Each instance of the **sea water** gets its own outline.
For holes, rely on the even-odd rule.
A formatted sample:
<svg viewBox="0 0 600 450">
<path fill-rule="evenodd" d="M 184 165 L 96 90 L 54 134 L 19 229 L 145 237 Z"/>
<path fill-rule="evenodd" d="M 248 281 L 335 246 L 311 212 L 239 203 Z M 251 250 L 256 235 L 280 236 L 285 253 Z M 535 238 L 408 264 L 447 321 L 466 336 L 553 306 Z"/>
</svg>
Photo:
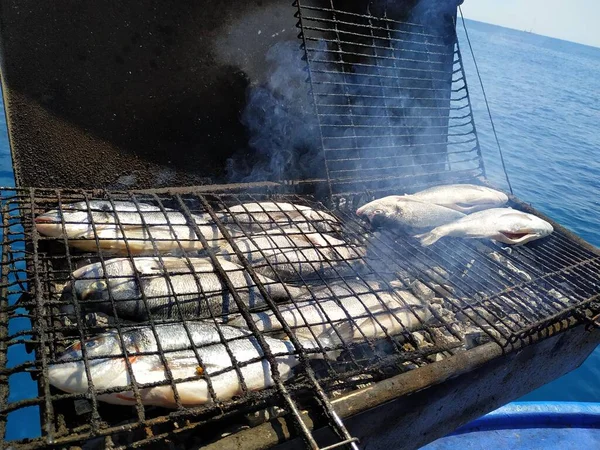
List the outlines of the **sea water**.
<svg viewBox="0 0 600 450">
<path fill-rule="evenodd" d="M 504 156 L 510 181 L 516 195 L 595 246 L 600 246 L 600 49 L 520 31 L 467 20 L 466 26 Z M 459 21 L 458 32 L 477 129 L 481 144 L 488 176 L 493 183 L 506 188 L 506 182 L 483 96 L 463 27 Z M 521 400 L 592 401 L 600 402 L 600 348 L 598 348 L 581 367 L 559 379 L 527 395 Z"/>
<path fill-rule="evenodd" d="M 600 65 L 600 49 L 467 20 L 467 28 L 486 91 L 514 193 L 594 245 L 600 246 L 600 150 Z M 580 368 L 526 396 L 522 400 L 600 401 L 600 349 L 597 349 Z M 461 24 L 458 30 L 474 112 L 488 176 L 493 183 L 506 189 L 506 183 L 483 97 Z M 35 406 L 9 416 L 7 439 L 39 436 L 39 413 Z M 14 186 L 4 114 L 0 118 L 0 186 Z M 10 383 L 12 401 L 34 395 L 35 387 L 32 381 L 13 377 Z M 10 365 L 14 365 L 28 356 L 12 352 Z"/>
</svg>

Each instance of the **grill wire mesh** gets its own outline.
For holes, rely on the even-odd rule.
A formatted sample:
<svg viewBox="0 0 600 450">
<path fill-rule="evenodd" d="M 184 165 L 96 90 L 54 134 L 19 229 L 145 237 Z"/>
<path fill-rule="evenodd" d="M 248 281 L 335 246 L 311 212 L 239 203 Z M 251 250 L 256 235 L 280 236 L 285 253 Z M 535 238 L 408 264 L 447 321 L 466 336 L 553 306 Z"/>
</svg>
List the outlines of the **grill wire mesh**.
<svg viewBox="0 0 600 450">
<path fill-rule="evenodd" d="M 1 407 L 3 416 L 27 407 L 39 406 L 43 431 L 42 438 L 21 444 L 32 448 L 48 443 L 77 442 L 89 437 L 109 436 L 115 445 L 159 443 L 163 439 L 185 439 L 186 432 L 204 430 L 193 435 L 202 443 L 219 437 L 218 433 L 247 422 L 248 414 L 278 404 L 286 411 L 307 407 L 320 408 L 326 424 L 335 420 L 327 399 L 371 382 L 423 366 L 490 341 L 506 346 L 540 333 L 546 326 L 584 318 L 584 310 L 598 311 L 600 256 L 559 230 L 544 240 L 522 247 L 504 248 L 489 242 L 443 241 L 433 250 L 425 249 L 409 236 L 372 230 L 353 213 L 356 207 L 367 200 L 366 195 L 339 197 L 332 210 L 306 197 L 289 194 L 204 194 L 196 193 L 164 194 L 85 192 L 32 189 L 2 192 L 3 282 L 0 309 L 3 339 Z M 226 231 L 242 219 L 226 209 L 251 202 L 269 201 L 290 202 L 334 214 L 342 229 L 329 233 L 362 250 L 354 260 L 307 260 L 321 269 L 317 277 L 298 272 L 274 280 L 292 288 L 305 288 L 317 298 L 324 286 L 361 281 L 369 284 L 368 294 L 379 299 L 392 292 L 409 293 L 422 300 L 427 313 L 407 303 L 400 309 L 386 312 L 404 326 L 398 326 L 365 308 L 360 313 L 332 319 L 323 314 L 323 322 L 330 330 L 345 330 L 340 324 L 352 324 L 352 329 L 366 330 L 365 317 L 375 324 L 377 336 L 362 336 L 359 331 L 351 340 L 317 340 L 321 344 L 311 348 L 294 337 L 305 324 L 289 322 L 282 332 L 288 350 L 282 353 L 265 348 L 264 338 L 278 333 L 260 333 L 244 320 L 264 352 L 258 359 L 269 361 L 289 355 L 299 360 L 290 379 L 273 373 L 273 386 L 255 391 L 242 386 L 235 398 L 185 409 L 176 393 L 174 411 L 141 404 L 139 391 L 150 385 L 131 383 L 132 406 L 111 406 L 99 400 L 100 394 L 123 391 L 123 387 L 103 392 L 93 385 L 86 393 L 70 394 L 58 390 L 48 384 L 48 369 L 68 346 L 111 329 L 123 341 L 134 324 L 97 313 L 67 319 L 59 288 L 72 279 L 74 269 L 96 261 L 110 262 L 107 251 L 85 252 L 64 245 L 66 239 L 41 236 L 32 225 L 33 218 L 43 212 L 82 200 L 85 209 L 93 210 L 93 199 L 156 205 L 166 212 L 168 207 L 183 213 L 196 234 L 203 231 L 194 225 L 192 215 L 208 215 Z M 17 401 L 9 397 L 11 382 L 27 373 L 37 380 L 38 390 Z M 157 314 L 140 321 L 154 331 L 164 323 L 192 323 L 193 319 L 182 319 L 173 307 L 173 314 Z M 266 311 L 275 311 L 291 303 L 272 298 L 270 285 L 251 275 L 266 300 Z M 5 356 L 24 344 L 31 353 L 29 360 L 7 367 Z M 221 287 L 235 298 L 231 272 L 218 271 L 223 283 Z M 197 257 L 198 252 L 185 250 L 186 240 L 181 238 L 174 253 L 183 258 Z M 165 384 L 177 393 L 180 381 L 166 370 L 165 379 L 151 385 Z M 227 370 L 235 379 L 251 361 L 237 361 Z M 246 272 L 265 272 L 258 258 L 250 265 L 240 262 Z M 114 357 L 124 362 L 131 375 L 130 349 Z M 223 329 L 219 314 L 211 314 L 205 320 Z M 155 352 L 163 362 L 169 358 L 169 349 L 159 347 Z M 147 308 L 153 294 L 142 290 L 140 300 Z M 203 370 L 192 379 L 204 379 L 218 376 Z M 82 312 L 86 302 L 75 296 L 75 309 Z M 226 339 L 221 332 L 221 343 L 229 349 L 236 338 Z M 321 251 L 339 251 L 337 243 L 320 247 Z M 183 304 L 190 299 L 171 295 L 172 303 Z M 327 297 L 345 304 L 334 289 Z M 107 300 L 113 309 L 120 303 L 111 294 Z M 243 317 L 248 318 L 249 308 L 239 304 Z M 211 362 L 198 359 L 198 368 L 206 368 Z M 136 246 L 135 239 L 126 239 L 129 251 Z M 175 276 L 165 265 L 164 274 L 167 280 Z M 95 359 L 88 356 L 84 363 L 89 369 Z M 275 231 L 289 230 L 288 224 L 280 224 Z M 303 236 L 308 232 L 297 226 L 296 234 Z M 165 213 L 164 226 L 174 227 Z M 194 237 L 203 242 L 210 238 L 201 234 Z M 205 428 L 218 420 L 221 427 Z M 197 297 L 207 299 L 211 293 L 203 292 Z M 226 241 L 240 242 L 244 235 Z M 109 443 L 101 438 L 99 446 Z M 159 243 L 150 238 L 153 247 Z"/>
<path fill-rule="evenodd" d="M 455 28 L 452 20 L 436 20 L 435 25 L 395 20 L 389 17 L 385 6 L 376 11 L 357 9 L 358 14 L 344 1 L 298 0 L 297 4 L 299 23 L 315 110 L 321 132 L 321 143 L 324 153 L 332 192 L 359 192 L 365 189 L 384 190 L 392 186 L 413 189 L 433 182 L 458 182 L 485 175 Z"/>
</svg>

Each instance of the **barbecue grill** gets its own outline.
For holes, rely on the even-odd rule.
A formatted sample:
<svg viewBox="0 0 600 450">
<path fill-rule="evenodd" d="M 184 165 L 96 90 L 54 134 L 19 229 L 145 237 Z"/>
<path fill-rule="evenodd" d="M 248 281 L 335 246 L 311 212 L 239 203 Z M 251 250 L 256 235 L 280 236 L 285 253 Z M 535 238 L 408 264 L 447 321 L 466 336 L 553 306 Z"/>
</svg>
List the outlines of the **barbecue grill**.
<svg viewBox="0 0 600 450">
<path fill-rule="evenodd" d="M 17 187 L 1 189 L 2 245 L 0 312 L 0 431 L 4 437 L 20 411 L 33 410 L 40 415 L 41 434 L 2 442 L 3 447 L 26 448 L 81 446 L 87 448 L 163 447 L 264 448 L 280 445 L 286 448 L 398 447 L 415 448 L 577 367 L 598 343 L 600 251 L 511 195 L 510 206 L 548 219 L 555 231 L 550 237 L 519 247 L 508 247 L 489 241 L 442 240 L 428 249 L 403 232 L 373 229 L 355 215 L 356 208 L 379 196 L 414 192 L 441 183 L 487 183 L 455 27 L 457 1 L 352 2 L 297 0 L 293 6 L 270 1 L 242 8 L 229 2 L 171 10 L 157 1 L 140 12 L 97 3 L 92 7 L 71 3 L 62 11 L 36 9 L 24 19 L 21 4 L 2 1 L 3 84 Z M 69 345 L 113 329 L 121 343 L 125 332 L 140 324 L 98 313 L 83 314 L 83 299 L 65 302 L 59 293 L 75 269 L 98 260 L 104 268 L 110 257 L 98 237 L 92 238 L 93 252 L 70 248 L 65 238 L 42 236 L 33 224 L 40 213 L 78 202 L 90 213 L 95 200 L 155 205 L 164 214 L 164 227 L 174 232 L 168 210 L 180 211 L 212 265 L 255 340 L 273 384 L 262 390 L 247 389 L 241 372 L 248 363 L 233 360 L 229 373 L 241 379 L 239 395 L 223 400 L 216 397 L 206 363 L 199 356 L 196 380 L 205 380 L 212 402 L 186 408 L 176 387 L 180 382 L 167 368 L 165 384 L 173 390 L 175 409 L 143 405 L 140 391 L 151 386 L 132 382 L 130 407 L 101 402 L 103 391 L 92 384 L 85 394 L 64 393 L 48 384 L 48 370 Z M 358 250 L 354 259 L 307 261 L 322 268 L 310 277 L 296 269 L 290 279 L 274 278 L 315 295 L 336 283 L 362 282 L 376 300 L 400 290 L 424 301 L 427 319 L 417 307 L 401 299 L 402 314 L 391 311 L 400 327 L 394 332 L 366 307 L 363 316 L 333 319 L 323 313 L 323 324 L 334 330 L 349 324 L 361 335 L 351 342 L 340 339 L 310 347 L 296 338 L 296 328 L 282 320 L 278 302 L 231 232 L 233 226 L 254 239 L 231 208 L 264 201 L 294 203 L 333 215 L 341 226 L 332 233 Z M 283 324 L 279 334 L 289 345 L 287 355 L 273 353 L 265 339 L 273 333 L 260 331 L 196 218 L 209 216 L 267 306 Z M 94 33 L 119 46 L 111 56 L 87 54 L 87 47 L 63 46 L 64 42 L 87 42 Z M 179 309 L 186 300 L 173 294 L 172 314 L 148 317 L 143 323 L 155 330 L 162 323 L 190 324 Z M 45 50 L 22 43 L 48 23 L 53 27 Z M 275 232 L 307 233 L 284 209 Z M 158 251 L 160 239 L 147 236 L 167 284 L 173 277 Z M 290 379 L 281 374 L 276 360 L 286 355 L 299 361 Z M 196 255 L 180 237 L 174 252 L 186 261 Z M 360 325 L 365 319 L 379 330 L 376 337 L 367 335 Z M 149 313 L 152 294 L 141 291 L 140 303 Z M 206 320 L 222 329 L 222 315 L 211 312 Z M 130 379 L 134 377 L 126 350 L 121 350 Z M 164 365 L 169 352 L 159 345 L 157 353 Z M 116 312 L 118 301 L 109 289 L 108 302 Z M 104 87 L 117 88 L 114 105 Z M 128 259 L 136 241 L 125 238 Z M 340 252 L 331 242 L 317 251 Z M 220 331 L 220 342 L 228 349 L 232 342 Z M 86 371 L 92 361 L 82 345 Z M 75 318 L 65 312 L 66 303 L 77 311 Z M 207 301 L 211 293 L 200 290 L 199 301 Z M 29 392 L 23 393 L 24 379 L 31 377 Z M 117 217 L 116 226 L 122 232 L 127 225 Z M 194 85 L 199 70 L 205 82 Z M 182 93 L 170 95 L 181 82 Z M 406 327 L 406 316 L 417 325 Z"/>
</svg>

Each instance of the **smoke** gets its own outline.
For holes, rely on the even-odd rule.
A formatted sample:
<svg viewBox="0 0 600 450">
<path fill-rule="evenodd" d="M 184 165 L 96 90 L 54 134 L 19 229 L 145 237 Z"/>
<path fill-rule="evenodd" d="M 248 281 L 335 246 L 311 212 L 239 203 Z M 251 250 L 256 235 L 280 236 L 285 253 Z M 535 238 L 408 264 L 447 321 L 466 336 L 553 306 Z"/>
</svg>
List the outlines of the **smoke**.
<svg viewBox="0 0 600 450">
<path fill-rule="evenodd" d="M 279 42 L 269 49 L 265 59 L 269 65 L 267 82 L 249 89 L 247 96 L 247 105 L 241 116 L 241 121 L 246 128 L 249 136 L 248 146 L 228 160 L 227 167 L 228 178 L 230 182 L 276 181 L 313 178 L 322 164 L 318 140 L 319 130 L 310 97 L 307 80 L 306 64 L 302 59 L 303 54 L 298 41 Z"/>
<path fill-rule="evenodd" d="M 454 170 L 460 169 L 465 152 L 457 151 L 455 156 L 447 152 L 447 146 L 473 130 L 471 122 L 455 123 L 449 140 L 449 118 L 454 116 L 453 105 L 457 105 L 458 118 L 466 110 L 453 99 L 464 94 L 464 89 L 453 92 L 451 88 L 457 73 L 454 61 L 454 30 L 451 16 L 452 8 L 430 0 L 422 0 L 407 7 L 388 2 L 350 2 L 343 7 L 349 14 L 340 18 L 335 30 L 314 32 L 304 29 L 311 66 L 313 96 L 310 89 L 304 51 L 297 41 L 281 42 L 271 47 L 266 56 L 268 77 L 264 83 L 251 87 L 247 94 L 247 105 L 240 118 L 248 132 L 248 147 L 241 150 L 228 160 L 227 173 L 229 182 L 274 181 L 325 178 L 325 153 L 330 177 L 341 191 L 353 192 L 390 187 L 406 191 L 417 185 L 415 177 L 430 183 L 438 181 Z M 397 16 L 403 23 L 380 18 Z"/>
</svg>

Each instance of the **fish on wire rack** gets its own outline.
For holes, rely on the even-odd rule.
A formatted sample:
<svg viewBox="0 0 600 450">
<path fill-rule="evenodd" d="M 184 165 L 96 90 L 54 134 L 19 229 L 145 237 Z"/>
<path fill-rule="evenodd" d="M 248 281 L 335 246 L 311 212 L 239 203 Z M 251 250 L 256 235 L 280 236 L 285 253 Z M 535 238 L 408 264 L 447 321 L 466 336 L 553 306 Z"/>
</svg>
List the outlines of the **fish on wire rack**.
<svg viewBox="0 0 600 450">
<path fill-rule="evenodd" d="M 148 320 L 149 316 L 159 318 L 205 318 L 224 315 L 238 310 L 238 306 L 217 272 L 211 260 L 207 258 L 149 257 L 137 257 L 133 258 L 116 258 L 105 261 L 105 271 L 100 262 L 84 266 L 73 272 L 71 281 L 66 284 L 62 292 L 63 312 L 73 316 L 74 308 L 74 301 L 78 301 L 83 313 L 98 312 L 114 315 L 113 304 L 110 300 L 111 294 L 114 302 L 118 318 L 136 321 Z M 255 283 L 241 266 L 220 258 L 219 261 L 240 297 L 248 308 L 252 309 L 266 306 L 266 302 Z M 274 301 L 287 300 L 290 296 L 302 296 L 306 291 L 300 287 L 286 286 L 267 277 L 258 275 L 259 280 Z M 142 296 L 146 296 L 148 308 L 147 309 Z"/>
<path fill-rule="evenodd" d="M 298 339 L 318 345 L 331 348 L 341 344 L 361 343 L 368 339 L 384 338 L 387 334 L 391 336 L 407 331 L 419 330 L 432 316 L 426 304 L 408 291 L 399 289 L 383 290 L 377 282 L 366 283 L 354 280 L 336 282 L 312 289 L 312 295 L 308 294 L 309 300 L 297 301 L 296 305 L 288 304 L 278 306 L 278 310 L 286 323 L 292 330 Z M 262 331 L 279 331 L 284 327 L 272 311 L 264 311 L 250 314 L 258 329 Z M 246 327 L 246 323 L 244 317 L 236 316 L 227 325 Z"/>
<path fill-rule="evenodd" d="M 333 232 L 342 229 L 339 221 L 331 214 L 313 209 L 307 206 L 297 204 L 281 202 L 256 202 L 236 205 L 220 211 L 217 215 L 224 224 L 239 225 L 245 230 L 253 232 L 259 232 L 275 228 L 284 228 L 289 227 L 307 231 Z"/>
<path fill-rule="evenodd" d="M 350 274 L 359 269 L 364 263 L 365 248 L 348 244 L 344 241 L 327 234 L 314 232 L 301 232 L 293 228 L 271 230 L 264 233 L 235 238 L 234 242 L 252 267 L 259 273 L 274 278 L 278 276 L 285 280 L 299 279 L 313 279 L 321 276 Z M 220 248 L 224 258 L 237 262 L 238 258 L 229 244 Z"/>
<path fill-rule="evenodd" d="M 482 210 L 500 207 L 508 202 L 508 196 L 502 192 L 488 187 L 469 184 L 454 184 L 452 185 L 442 185 L 429 188 L 407 196 L 405 197 L 417 200 L 422 202 L 431 203 L 449 208 L 467 214 Z"/>
<path fill-rule="evenodd" d="M 553 231 L 552 225 L 540 218 L 533 215 L 509 208 L 494 208 L 471 214 L 454 222 L 434 228 L 429 232 L 415 236 L 423 246 L 428 246 L 433 244 L 443 237 L 447 236 L 471 239 L 492 239 L 506 244 L 519 245 L 550 235 Z"/>
<path fill-rule="evenodd" d="M 131 201 L 120 201 L 92 200 L 63 205 L 61 209 L 51 210 L 35 218 L 36 230 L 42 235 L 58 238 L 66 238 L 70 246 L 85 251 L 98 251 L 98 247 L 107 253 L 115 256 L 128 254 L 126 240 L 132 254 L 154 253 L 157 249 L 160 253 L 179 252 L 181 248 L 186 251 L 202 250 L 202 245 L 196 234 L 195 227 L 189 224 L 185 216 L 177 211 L 165 208 L 165 212 L 157 206 L 143 203 L 136 204 Z M 191 215 L 197 227 L 211 245 L 217 247 L 225 242 L 216 225 L 211 224 L 205 216 Z"/>
<path fill-rule="evenodd" d="M 213 402 L 206 379 L 210 379 L 218 401 L 223 401 L 244 393 L 228 349 L 237 363 L 248 391 L 261 390 L 274 384 L 271 368 L 257 339 L 246 330 L 225 326 L 218 326 L 226 342 L 221 341 L 215 324 L 198 321 L 186 323 L 192 338 L 192 343 L 182 323 L 156 325 L 155 330 L 162 349 L 165 361 L 161 360 L 156 338 L 150 326 L 142 326 L 122 332 L 126 355 L 122 350 L 117 330 L 112 330 L 73 345 L 49 365 L 48 372 L 50 384 L 63 391 L 71 393 L 87 393 L 89 387 L 81 347 L 85 347 L 91 379 L 99 400 L 113 404 L 134 405 L 136 401 L 132 387 L 134 381 L 138 387 L 142 404 L 174 408 L 178 405 L 164 364 L 170 369 L 182 406 L 196 406 Z M 300 363 L 292 342 L 265 337 L 266 342 L 275 359 L 282 381 L 293 376 L 293 368 Z M 127 369 L 125 358 L 129 360 L 135 380 L 132 380 Z M 149 383 L 160 383 L 156 386 L 144 387 Z M 112 388 L 110 393 L 102 392 Z"/>
<path fill-rule="evenodd" d="M 390 225 L 408 228 L 431 228 L 457 220 L 465 216 L 463 213 L 446 207 L 424 202 L 418 201 L 405 196 L 390 196 L 379 199 L 377 199 L 357 209 L 356 215 L 367 218 L 372 225 Z"/>
</svg>

